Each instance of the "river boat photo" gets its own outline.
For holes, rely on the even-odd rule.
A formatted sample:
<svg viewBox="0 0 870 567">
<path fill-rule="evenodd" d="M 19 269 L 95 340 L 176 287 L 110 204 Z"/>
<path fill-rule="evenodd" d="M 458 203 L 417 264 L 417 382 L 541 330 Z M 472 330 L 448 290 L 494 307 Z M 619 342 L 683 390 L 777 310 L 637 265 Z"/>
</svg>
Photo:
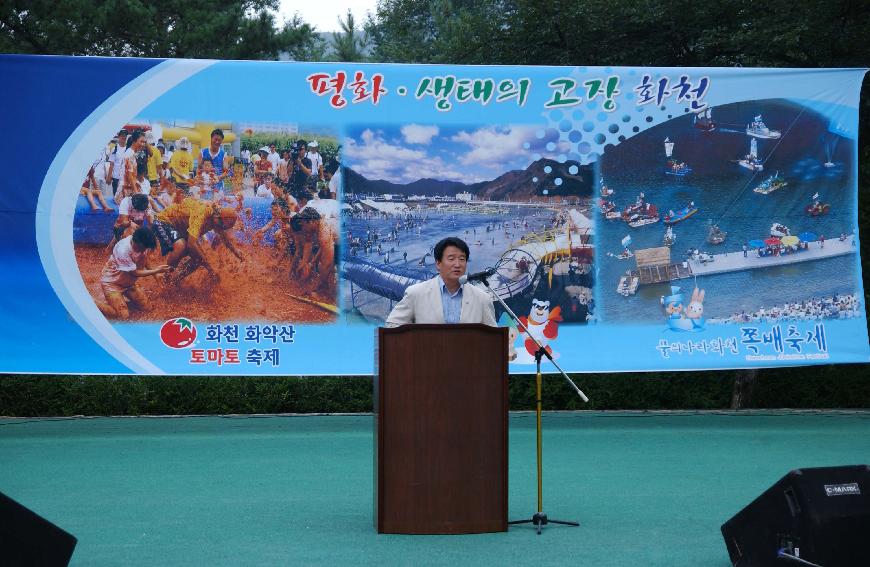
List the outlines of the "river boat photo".
<svg viewBox="0 0 870 567">
<path fill-rule="evenodd" d="M 630 274 L 625 275 L 620 278 L 617 288 L 617 293 L 625 297 L 636 294 L 639 284 L 639 277 Z"/>
<path fill-rule="evenodd" d="M 665 246 L 670 247 L 676 242 L 676 234 L 671 225 L 668 225 L 663 238 L 663 242 Z"/>
<path fill-rule="evenodd" d="M 664 218 L 664 223 L 670 225 L 683 221 L 697 213 L 698 209 L 692 201 L 687 206 L 675 212 L 671 210 Z"/>
<path fill-rule="evenodd" d="M 765 180 L 752 190 L 756 193 L 767 195 L 788 185 L 788 184 L 778 171 L 775 174 Z"/>
<path fill-rule="evenodd" d="M 749 124 L 747 125 L 746 134 L 753 137 L 764 139 L 779 139 L 782 132 L 768 128 L 763 121 L 761 114 L 755 116 L 754 120 Z"/>
<path fill-rule="evenodd" d="M 805 210 L 808 215 L 812 217 L 815 217 L 827 214 L 830 210 L 830 204 L 821 202 L 819 198 L 819 194 L 817 192 L 813 197 L 813 203 L 805 207 Z"/>
<path fill-rule="evenodd" d="M 694 120 L 694 127 L 705 132 L 711 132 L 716 131 L 717 125 L 712 118 L 712 108 L 708 107 L 695 115 Z"/>
<path fill-rule="evenodd" d="M 755 139 L 753 138 L 750 143 L 750 152 L 737 162 L 739 165 L 748 169 L 751 171 L 763 171 L 763 162 L 758 159 L 757 143 Z"/>
<path fill-rule="evenodd" d="M 721 244 L 725 241 L 727 236 L 727 232 L 721 230 L 717 224 L 711 224 L 708 229 L 706 240 L 708 243 L 716 245 Z"/>
<path fill-rule="evenodd" d="M 770 229 L 770 236 L 780 238 L 787 236 L 791 234 L 790 229 L 786 226 L 780 223 L 774 222 Z"/>
<path fill-rule="evenodd" d="M 632 215 L 627 222 L 630 227 L 637 228 L 651 224 L 657 223 L 660 219 L 655 206 L 650 204 L 647 211 L 643 213 L 637 213 Z"/>
<path fill-rule="evenodd" d="M 685 176 L 692 172 L 692 168 L 685 163 L 679 161 L 672 157 L 673 151 L 675 144 L 666 137 L 664 143 L 666 156 L 668 159 L 665 164 L 664 173 L 668 175 L 678 176 L 680 177 Z"/>
</svg>

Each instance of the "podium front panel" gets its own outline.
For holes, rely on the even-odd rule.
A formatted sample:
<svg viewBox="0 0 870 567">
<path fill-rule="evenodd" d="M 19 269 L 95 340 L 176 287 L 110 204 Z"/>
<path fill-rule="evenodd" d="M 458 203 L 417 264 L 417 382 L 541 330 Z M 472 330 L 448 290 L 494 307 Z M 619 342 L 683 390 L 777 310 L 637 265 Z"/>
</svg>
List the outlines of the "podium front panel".
<svg viewBox="0 0 870 567">
<path fill-rule="evenodd" d="M 378 331 L 378 370 L 375 381 L 375 415 L 377 432 L 375 497 L 377 530 L 383 533 L 439 534 L 505 531 L 507 527 L 507 430 L 508 394 L 507 329 L 465 324 L 459 325 L 410 325 Z"/>
</svg>

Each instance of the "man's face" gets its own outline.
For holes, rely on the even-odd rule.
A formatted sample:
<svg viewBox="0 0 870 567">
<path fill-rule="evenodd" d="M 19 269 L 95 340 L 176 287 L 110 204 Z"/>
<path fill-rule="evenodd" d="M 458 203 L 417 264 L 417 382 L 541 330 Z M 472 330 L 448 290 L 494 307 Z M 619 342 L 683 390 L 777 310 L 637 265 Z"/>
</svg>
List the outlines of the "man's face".
<svg viewBox="0 0 870 567">
<path fill-rule="evenodd" d="M 275 153 L 276 147 L 273 143 L 271 146 L 270 144 L 270 153 Z"/>
<path fill-rule="evenodd" d="M 467 266 L 467 258 L 464 252 L 457 247 L 448 245 L 443 252 L 441 261 L 436 260 L 436 268 L 446 284 L 457 283 L 459 278 L 465 274 Z"/>
<path fill-rule="evenodd" d="M 215 150 L 220 147 L 223 141 L 223 137 L 222 136 L 218 134 L 214 134 L 211 138 L 211 147 L 214 151 Z"/>
<path fill-rule="evenodd" d="M 309 153 L 315 154 L 318 152 L 318 148 L 315 146 L 313 147 L 309 147 L 308 150 Z"/>
</svg>

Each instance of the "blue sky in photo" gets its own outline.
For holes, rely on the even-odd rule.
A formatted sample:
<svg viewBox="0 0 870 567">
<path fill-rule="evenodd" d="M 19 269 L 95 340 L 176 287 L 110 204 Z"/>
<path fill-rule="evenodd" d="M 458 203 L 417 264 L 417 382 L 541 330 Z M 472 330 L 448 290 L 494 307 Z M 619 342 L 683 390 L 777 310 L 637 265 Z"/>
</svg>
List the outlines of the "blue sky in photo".
<svg viewBox="0 0 870 567">
<path fill-rule="evenodd" d="M 370 125 L 349 130 L 342 149 L 344 164 L 371 180 L 380 179 L 403 184 L 426 178 L 457 181 L 468 183 L 491 180 L 508 171 L 522 169 L 542 157 L 556 158 L 557 154 L 565 151 L 566 144 L 559 143 L 557 131 L 530 125 L 493 125 L 455 126 L 416 124 L 399 125 Z"/>
</svg>

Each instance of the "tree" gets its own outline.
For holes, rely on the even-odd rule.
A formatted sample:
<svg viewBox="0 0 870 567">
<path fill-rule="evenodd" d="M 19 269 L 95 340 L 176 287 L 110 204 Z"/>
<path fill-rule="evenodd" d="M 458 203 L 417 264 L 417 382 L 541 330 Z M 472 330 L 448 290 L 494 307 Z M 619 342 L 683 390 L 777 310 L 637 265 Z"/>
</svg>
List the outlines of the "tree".
<svg viewBox="0 0 870 567">
<path fill-rule="evenodd" d="M 366 59 L 365 51 L 368 39 L 364 31 L 361 37 L 356 27 L 355 22 L 352 12 L 348 9 L 346 19 L 338 18 L 339 23 L 342 31 L 333 33 L 333 41 L 331 59 L 338 61 L 345 61 L 349 62 L 362 61 Z"/>
<path fill-rule="evenodd" d="M 465 0 L 379 0 L 375 13 L 368 18 L 365 28 L 372 42 L 372 59 L 377 61 L 431 63 L 499 63 L 502 56 L 501 47 L 512 38 L 507 27 L 508 10 L 513 10 L 513 2 L 494 0 L 480 2 Z"/>
<path fill-rule="evenodd" d="M 320 41 L 314 29 L 296 16 L 278 29 L 273 12 L 278 6 L 278 0 L 56 0 L 11 0 L 0 5 L 0 51 L 17 53 L 154 57 L 246 59 L 277 59 L 280 53 L 288 53 L 292 58 L 303 59 L 317 53 Z"/>
<path fill-rule="evenodd" d="M 860 66 L 867 63 L 870 47 L 863 39 L 870 28 L 870 18 L 860 16 L 864 3 L 854 0 L 832 0 L 822 3 L 811 0 L 771 0 L 760 10 L 756 0 L 699 3 L 687 0 L 551 0 L 543 3 L 537 0 L 380 0 L 366 27 L 372 39 L 374 57 L 386 61 L 426 63 L 672 66 L 720 65 L 815 67 L 822 66 Z"/>
</svg>

